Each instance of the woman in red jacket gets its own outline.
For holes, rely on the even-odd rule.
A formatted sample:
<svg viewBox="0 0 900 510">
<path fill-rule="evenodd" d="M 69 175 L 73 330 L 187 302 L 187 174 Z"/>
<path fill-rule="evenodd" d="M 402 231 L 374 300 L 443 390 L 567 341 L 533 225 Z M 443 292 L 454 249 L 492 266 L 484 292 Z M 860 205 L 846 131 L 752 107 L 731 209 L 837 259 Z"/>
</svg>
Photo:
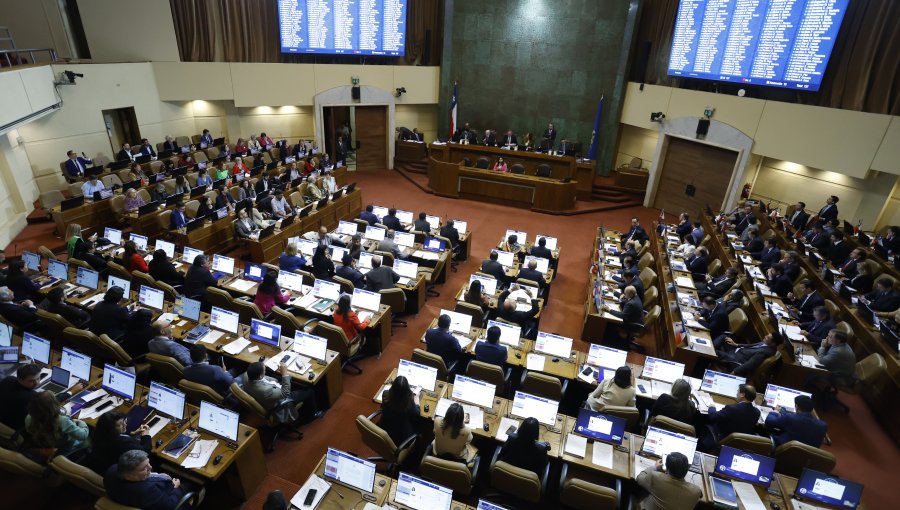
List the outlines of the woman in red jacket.
<svg viewBox="0 0 900 510">
<path fill-rule="evenodd" d="M 124 251 L 122 259 L 124 268 L 130 273 L 135 270 L 139 270 L 145 273 L 149 273 L 149 267 L 144 259 L 138 251 L 134 241 L 129 240 L 124 243 Z"/>
<path fill-rule="evenodd" d="M 359 333 L 365 330 L 369 323 L 368 320 L 361 322 L 356 312 L 351 309 L 351 296 L 347 294 L 342 294 L 337 302 L 335 310 L 333 314 L 333 321 L 336 326 L 342 328 L 348 340 L 353 342 Z"/>
</svg>

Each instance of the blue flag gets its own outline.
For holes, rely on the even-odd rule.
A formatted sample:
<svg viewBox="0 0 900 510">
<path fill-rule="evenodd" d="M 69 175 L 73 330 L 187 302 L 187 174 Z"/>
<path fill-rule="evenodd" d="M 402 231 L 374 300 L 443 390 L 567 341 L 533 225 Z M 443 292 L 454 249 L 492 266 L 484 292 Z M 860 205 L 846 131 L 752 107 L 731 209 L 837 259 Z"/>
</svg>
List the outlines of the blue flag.
<svg viewBox="0 0 900 510">
<path fill-rule="evenodd" d="M 588 153 L 588 159 L 592 161 L 596 159 L 598 147 L 600 126 L 602 111 L 604 97 L 602 95 L 596 111 L 594 126 L 592 133 L 590 145 Z"/>
</svg>

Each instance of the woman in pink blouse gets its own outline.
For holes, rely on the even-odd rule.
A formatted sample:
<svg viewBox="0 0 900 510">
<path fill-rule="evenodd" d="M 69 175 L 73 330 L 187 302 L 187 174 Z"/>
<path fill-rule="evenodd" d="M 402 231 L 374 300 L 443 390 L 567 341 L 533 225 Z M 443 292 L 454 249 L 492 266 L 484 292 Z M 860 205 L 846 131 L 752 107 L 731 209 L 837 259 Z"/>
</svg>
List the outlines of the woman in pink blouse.
<svg viewBox="0 0 900 510">
<path fill-rule="evenodd" d="M 271 270 L 263 277 L 263 281 L 260 283 L 255 297 L 254 302 L 264 315 L 268 315 L 276 305 L 286 303 L 291 297 L 289 293 L 280 289 L 277 282 L 277 272 Z"/>
<path fill-rule="evenodd" d="M 506 163 L 502 157 L 500 157 L 493 167 L 493 170 L 495 171 L 504 172 L 502 173 L 508 172 L 508 168 Z"/>
</svg>

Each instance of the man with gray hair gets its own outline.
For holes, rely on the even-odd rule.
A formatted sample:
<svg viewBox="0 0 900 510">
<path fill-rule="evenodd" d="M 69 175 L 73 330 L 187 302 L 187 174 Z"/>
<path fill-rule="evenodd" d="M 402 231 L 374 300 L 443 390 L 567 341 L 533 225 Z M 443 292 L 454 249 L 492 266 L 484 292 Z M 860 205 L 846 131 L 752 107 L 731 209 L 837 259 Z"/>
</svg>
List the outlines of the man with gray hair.
<svg viewBox="0 0 900 510">
<path fill-rule="evenodd" d="M 120 456 L 117 463 L 110 467 L 106 472 L 104 478 L 104 487 L 108 497 L 117 503 L 146 510 L 174 510 L 188 491 L 182 485 L 180 480 L 163 473 L 153 473 L 148 454 L 141 450 L 129 450 Z"/>
<path fill-rule="evenodd" d="M 19 303 L 14 302 L 14 293 L 6 286 L 0 288 L 0 315 L 17 327 L 20 327 L 29 332 L 38 333 L 43 326 L 43 324 L 38 317 L 33 304 L 30 300 L 26 300 Z"/>
<path fill-rule="evenodd" d="M 187 348 L 173 340 L 171 323 L 167 320 L 159 319 L 153 324 L 154 336 L 149 342 L 148 345 L 149 352 L 174 358 L 181 363 L 184 367 L 189 366 L 192 362 L 190 353 Z"/>
</svg>

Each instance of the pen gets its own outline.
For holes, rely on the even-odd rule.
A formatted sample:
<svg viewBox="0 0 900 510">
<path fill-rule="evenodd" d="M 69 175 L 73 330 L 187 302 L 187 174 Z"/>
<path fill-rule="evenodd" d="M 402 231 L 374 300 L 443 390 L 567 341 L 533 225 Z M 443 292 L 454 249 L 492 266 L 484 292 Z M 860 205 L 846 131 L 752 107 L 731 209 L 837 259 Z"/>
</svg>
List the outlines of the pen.
<svg viewBox="0 0 900 510">
<path fill-rule="evenodd" d="M 335 490 L 335 491 L 340 498 L 343 499 L 344 499 L 344 497 L 339 491 Z"/>
</svg>

